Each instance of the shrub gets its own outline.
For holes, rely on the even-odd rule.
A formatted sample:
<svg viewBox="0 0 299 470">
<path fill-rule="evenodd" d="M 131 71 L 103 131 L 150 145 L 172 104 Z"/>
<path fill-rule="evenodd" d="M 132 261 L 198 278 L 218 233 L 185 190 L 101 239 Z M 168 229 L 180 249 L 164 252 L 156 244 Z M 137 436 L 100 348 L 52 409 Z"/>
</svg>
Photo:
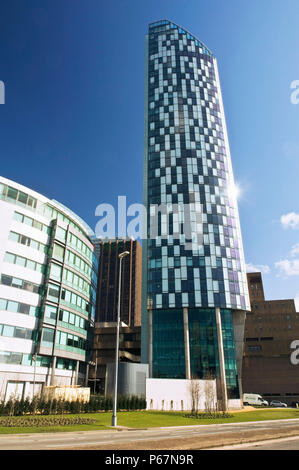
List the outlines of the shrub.
<svg viewBox="0 0 299 470">
<path fill-rule="evenodd" d="M 0 426 L 9 427 L 28 427 L 34 426 L 38 427 L 45 426 L 70 425 L 79 424 L 89 424 L 98 422 L 94 419 L 90 418 L 68 417 L 57 418 L 57 417 L 52 418 L 42 416 L 44 417 L 34 418 L 29 417 L 23 418 L 10 417 L 4 418 L 0 418 Z"/>
<path fill-rule="evenodd" d="M 8 416 L 39 415 L 61 415 L 67 413 L 77 414 L 103 411 L 107 412 L 113 410 L 113 401 L 112 397 L 96 396 L 91 396 L 90 401 L 82 404 L 79 400 L 71 402 L 66 401 L 62 399 L 56 399 L 46 400 L 42 395 L 32 398 L 20 399 L 12 398 L 5 402 L 4 400 L 0 401 L 0 416 Z M 129 410 L 146 409 L 146 400 L 137 396 L 119 396 L 117 402 L 118 406 L 118 410 Z"/>
<path fill-rule="evenodd" d="M 230 414 L 223 412 L 218 412 L 206 413 L 205 412 L 201 413 L 193 414 L 195 413 L 187 414 L 183 415 L 188 418 L 203 419 L 213 419 L 228 418 L 232 418 L 233 416 L 234 415 Z"/>
</svg>

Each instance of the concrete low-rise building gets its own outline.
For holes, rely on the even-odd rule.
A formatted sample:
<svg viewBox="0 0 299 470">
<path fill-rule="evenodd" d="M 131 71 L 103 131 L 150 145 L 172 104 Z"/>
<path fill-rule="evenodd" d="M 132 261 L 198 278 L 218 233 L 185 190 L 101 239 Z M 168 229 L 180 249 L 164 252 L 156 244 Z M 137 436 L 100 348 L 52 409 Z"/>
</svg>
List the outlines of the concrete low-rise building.
<svg viewBox="0 0 299 470">
<path fill-rule="evenodd" d="M 141 397 L 146 397 L 146 381 L 149 376 L 149 368 L 148 364 L 142 364 L 134 363 L 122 362 L 118 364 L 118 394 L 128 396 L 135 395 Z M 106 369 L 105 394 L 107 396 L 112 396 L 114 391 L 115 369 L 115 362 L 113 363 L 107 364 Z"/>
<path fill-rule="evenodd" d="M 99 393 L 104 394 L 106 387 L 106 379 L 107 365 L 115 362 L 116 332 L 116 322 L 99 322 L 95 324 L 93 342 L 93 357 L 89 371 L 89 379 L 88 384 L 91 388 L 92 393 Z M 141 326 L 134 326 L 130 327 L 121 321 L 119 335 L 119 359 L 120 363 L 140 363 L 141 345 Z"/>
</svg>

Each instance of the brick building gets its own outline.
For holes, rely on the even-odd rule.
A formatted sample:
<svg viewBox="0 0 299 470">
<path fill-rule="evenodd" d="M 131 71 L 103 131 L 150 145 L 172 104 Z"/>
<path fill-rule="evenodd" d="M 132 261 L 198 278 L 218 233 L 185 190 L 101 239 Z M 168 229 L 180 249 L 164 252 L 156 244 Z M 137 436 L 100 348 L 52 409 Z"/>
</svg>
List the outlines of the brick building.
<svg viewBox="0 0 299 470">
<path fill-rule="evenodd" d="M 294 299 L 276 300 L 265 300 L 262 277 L 260 272 L 247 274 L 249 292 L 251 304 L 251 312 L 247 312 L 245 326 L 242 377 L 243 393 L 259 393 L 269 401 L 276 399 L 290 404 L 294 401 L 299 401 L 299 367 L 291 363 L 291 355 L 294 350 L 290 347 L 292 342 L 299 339 L 299 315 L 296 311 Z"/>
</svg>

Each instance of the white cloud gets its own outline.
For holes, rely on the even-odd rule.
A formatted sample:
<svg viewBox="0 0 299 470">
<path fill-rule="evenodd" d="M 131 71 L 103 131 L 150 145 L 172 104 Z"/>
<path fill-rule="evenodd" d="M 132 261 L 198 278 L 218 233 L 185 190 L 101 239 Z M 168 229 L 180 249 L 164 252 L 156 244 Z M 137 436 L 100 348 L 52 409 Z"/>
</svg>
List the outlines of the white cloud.
<svg viewBox="0 0 299 470">
<path fill-rule="evenodd" d="M 299 229 L 299 214 L 295 213 L 296 212 L 292 212 L 281 216 L 280 221 L 284 229 L 290 228 L 295 229 Z"/>
<path fill-rule="evenodd" d="M 292 255 L 290 256 L 295 256 L 299 254 L 299 243 L 295 244 L 292 248 L 290 253 Z"/>
<path fill-rule="evenodd" d="M 298 159 L 299 155 L 299 144 L 296 142 L 292 141 L 288 141 L 287 143 L 286 141 L 282 148 L 283 153 L 287 158 L 294 159 L 294 158 Z"/>
<path fill-rule="evenodd" d="M 279 269 L 281 274 L 284 274 L 288 276 L 295 276 L 299 275 L 299 259 L 290 260 L 286 259 L 275 263 L 275 267 Z"/>
<path fill-rule="evenodd" d="M 299 276 L 299 257 L 298 259 L 299 251 L 299 243 L 296 243 L 296 244 L 292 246 L 290 253 L 291 258 L 292 257 L 297 257 L 294 259 L 287 259 L 281 260 L 275 263 L 275 267 L 279 270 L 279 275 L 290 276 Z M 299 300 L 299 292 L 298 294 L 298 302 Z"/>
<path fill-rule="evenodd" d="M 247 264 L 246 265 L 246 270 L 248 273 L 251 272 L 260 272 L 264 274 L 268 274 L 270 271 L 270 267 L 267 265 L 254 265 L 251 263 Z"/>
</svg>

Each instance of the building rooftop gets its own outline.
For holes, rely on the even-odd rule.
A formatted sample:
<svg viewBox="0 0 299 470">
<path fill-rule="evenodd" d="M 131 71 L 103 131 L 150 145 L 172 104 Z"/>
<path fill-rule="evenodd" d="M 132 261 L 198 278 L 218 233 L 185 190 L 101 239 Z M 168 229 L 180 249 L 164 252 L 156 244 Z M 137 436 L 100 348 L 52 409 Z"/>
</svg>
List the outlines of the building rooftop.
<svg viewBox="0 0 299 470">
<path fill-rule="evenodd" d="M 203 53 L 208 55 L 212 57 L 214 57 L 212 53 L 206 45 L 192 34 L 184 28 L 169 20 L 165 19 L 164 20 L 160 20 L 149 24 L 149 31 L 159 27 L 163 28 L 164 26 L 169 25 L 171 30 L 172 29 L 177 29 L 180 35 L 181 34 L 186 34 L 188 39 L 194 40 L 196 45 L 203 48 Z"/>
</svg>

